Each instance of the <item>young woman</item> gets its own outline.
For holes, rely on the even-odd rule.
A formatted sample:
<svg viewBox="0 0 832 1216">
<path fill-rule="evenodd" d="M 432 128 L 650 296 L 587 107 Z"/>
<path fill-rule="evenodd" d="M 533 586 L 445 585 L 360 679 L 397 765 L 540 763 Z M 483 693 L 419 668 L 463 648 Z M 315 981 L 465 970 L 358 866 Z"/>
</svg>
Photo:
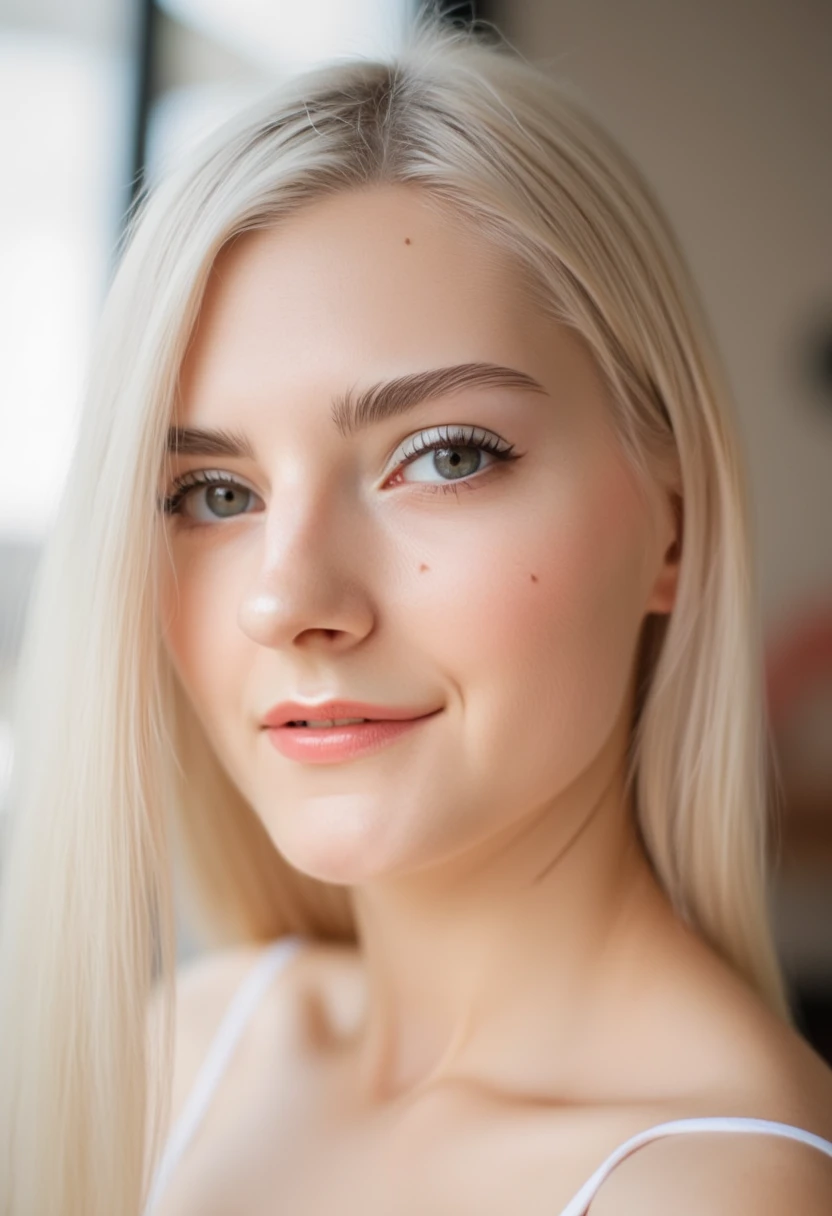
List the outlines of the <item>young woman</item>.
<svg viewBox="0 0 832 1216">
<path fill-rule="evenodd" d="M 5 1216 L 135 1216 L 510 1213 L 822 1216 L 832 1201 L 832 1076 L 792 1026 L 765 912 L 767 738 L 745 479 L 730 406 L 686 270 L 664 221 L 632 166 L 557 85 L 500 45 L 426 22 L 396 62 L 342 61 L 289 82 L 203 143 L 140 207 L 104 312 L 77 448 L 31 606 L 19 678 L 13 829 L 5 872 L 2 951 L 2 1210 Z M 173 857 L 181 858 L 213 949 L 175 978 Z"/>
</svg>

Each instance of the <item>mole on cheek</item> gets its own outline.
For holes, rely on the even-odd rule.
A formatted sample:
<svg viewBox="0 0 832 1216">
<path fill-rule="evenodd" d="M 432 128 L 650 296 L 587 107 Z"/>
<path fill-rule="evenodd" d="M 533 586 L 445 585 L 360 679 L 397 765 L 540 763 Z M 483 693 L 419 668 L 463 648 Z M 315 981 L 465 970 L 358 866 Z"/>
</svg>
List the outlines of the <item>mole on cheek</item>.
<svg viewBox="0 0 832 1216">
<path fill-rule="evenodd" d="M 420 566 L 420 572 L 428 569 L 428 567 L 426 564 L 422 563 Z"/>
<path fill-rule="evenodd" d="M 531 577 L 531 581 L 536 583 L 539 581 L 537 576 L 533 573 L 529 576 Z"/>
<path fill-rule="evenodd" d="M 412 244 L 411 243 L 411 239 L 406 237 L 404 243 L 408 245 Z"/>
</svg>

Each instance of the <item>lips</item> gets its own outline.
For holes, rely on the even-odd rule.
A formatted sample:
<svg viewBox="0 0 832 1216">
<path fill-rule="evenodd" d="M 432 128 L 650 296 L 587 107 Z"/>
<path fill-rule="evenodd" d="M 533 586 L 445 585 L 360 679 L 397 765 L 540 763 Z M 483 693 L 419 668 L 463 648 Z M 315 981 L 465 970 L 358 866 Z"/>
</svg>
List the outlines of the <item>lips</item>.
<svg viewBox="0 0 832 1216">
<path fill-rule="evenodd" d="M 312 727 L 274 726 L 263 731 L 268 743 L 285 758 L 300 765 L 341 764 L 368 758 L 375 753 L 390 746 L 401 744 L 428 729 L 426 723 L 441 712 L 441 708 L 430 713 L 411 716 L 407 718 L 365 720 L 360 723 L 337 726 Z M 374 712 L 390 712 L 389 708 L 373 706 Z M 319 706 L 312 708 L 311 712 L 322 712 Z M 305 705 L 301 711 L 308 713 L 311 709 Z M 288 711 L 280 710 L 281 716 Z M 298 713 L 295 707 L 291 712 Z"/>
<path fill-rule="evenodd" d="M 281 727 L 292 721 L 318 721 L 348 718 L 362 718 L 374 721 L 400 721 L 420 718 L 437 711 L 418 707 L 387 706 L 366 702 L 342 700 L 332 700 L 318 703 L 306 703 L 295 701 L 284 701 L 271 708 L 262 719 L 263 728 Z"/>
</svg>

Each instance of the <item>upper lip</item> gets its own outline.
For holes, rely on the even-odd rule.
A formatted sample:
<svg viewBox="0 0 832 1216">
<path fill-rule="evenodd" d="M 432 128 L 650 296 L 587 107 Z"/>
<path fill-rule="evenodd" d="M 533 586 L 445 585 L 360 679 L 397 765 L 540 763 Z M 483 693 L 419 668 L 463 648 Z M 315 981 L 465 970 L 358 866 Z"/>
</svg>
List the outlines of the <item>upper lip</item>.
<svg viewBox="0 0 832 1216">
<path fill-rule="evenodd" d="M 263 727 L 280 727 L 291 721 L 314 721 L 358 717 L 375 720 L 405 720 L 421 717 L 437 711 L 411 707 L 386 706 L 365 702 L 345 700 L 333 700 L 317 703 L 307 703 L 296 701 L 283 701 L 275 705 L 263 716 L 262 723 Z"/>
</svg>

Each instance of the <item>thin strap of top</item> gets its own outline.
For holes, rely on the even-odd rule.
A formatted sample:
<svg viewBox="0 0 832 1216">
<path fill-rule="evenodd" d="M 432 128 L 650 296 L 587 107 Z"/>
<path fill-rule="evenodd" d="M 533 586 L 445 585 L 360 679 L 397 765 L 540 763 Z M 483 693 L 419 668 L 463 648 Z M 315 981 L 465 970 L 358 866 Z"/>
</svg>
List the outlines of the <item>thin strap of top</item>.
<svg viewBox="0 0 832 1216">
<path fill-rule="evenodd" d="M 781 1122 L 749 1117 L 699 1117 L 671 1121 L 656 1125 L 634 1135 L 613 1151 L 591 1176 L 561 1212 L 559 1216 L 586 1216 L 587 1208 L 604 1181 L 617 1164 L 646 1143 L 667 1135 L 694 1132 L 752 1132 L 773 1134 L 809 1144 L 832 1158 L 832 1142 L 805 1130 Z"/>
<path fill-rule="evenodd" d="M 145 1216 L 149 1216 L 176 1165 L 206 1112 L 212 1095 L 254 1010 L 274 977 L 289 961 L 304 943 L 303 936 L 292 934 L 277 939 L 266 948 L 238 987 L 218 1027 L 186 1101 L 169 1135 L 145 1208 Z"/>
</svg>

